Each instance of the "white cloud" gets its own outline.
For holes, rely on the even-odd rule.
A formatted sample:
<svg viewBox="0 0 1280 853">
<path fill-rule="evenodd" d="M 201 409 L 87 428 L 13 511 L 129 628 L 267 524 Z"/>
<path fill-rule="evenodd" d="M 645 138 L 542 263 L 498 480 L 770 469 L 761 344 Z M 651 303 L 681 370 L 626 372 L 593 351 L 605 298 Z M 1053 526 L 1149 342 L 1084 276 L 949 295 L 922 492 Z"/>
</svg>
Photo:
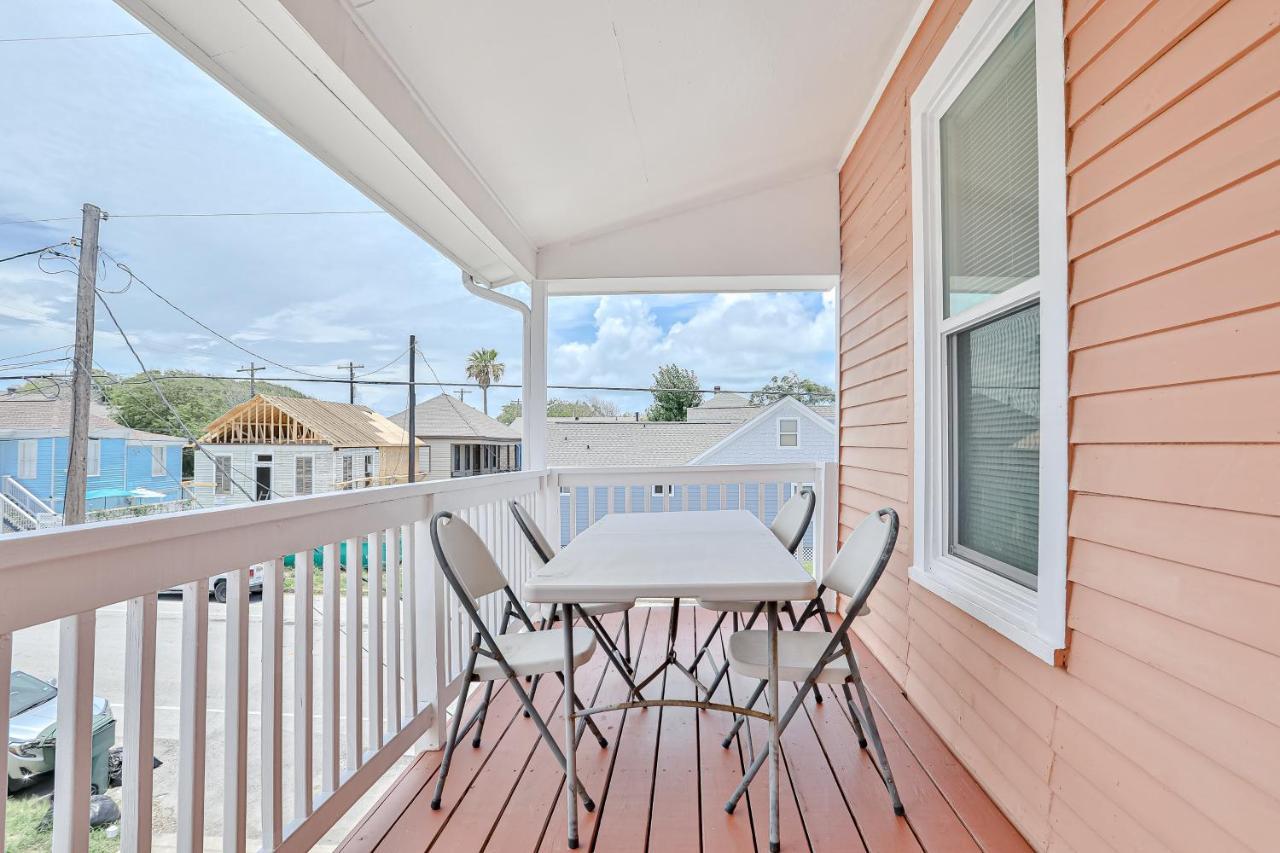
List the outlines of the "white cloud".
<svg viewBox="0 0 1280 853">
<path fill-rule="evenodd" d="M 590 340 L 557 342 L 549 360 L 553 383 L 646 386 L 658 365 L 673 362 L 696 371 L 704 387 L 716 384 L 739 389 L 757 389 L 772 376 L 791 370 L 827 384 L 834 382 L 834 295 L 824 294 L 819 305 L 811 296 L 787 293 L 762 294 L 720 294 L 675 302 L 661 298 L 634 296 L 601 297 L 594 311 L 595 335 Z M 689 316 L 664 328 L 659 312 L 678 304 Z M 556 302 L 552 304 L 552 321 L 560 326 Z M 639 405 L 642 400 L 628 399 L 630 406 Z"/>
</svg>

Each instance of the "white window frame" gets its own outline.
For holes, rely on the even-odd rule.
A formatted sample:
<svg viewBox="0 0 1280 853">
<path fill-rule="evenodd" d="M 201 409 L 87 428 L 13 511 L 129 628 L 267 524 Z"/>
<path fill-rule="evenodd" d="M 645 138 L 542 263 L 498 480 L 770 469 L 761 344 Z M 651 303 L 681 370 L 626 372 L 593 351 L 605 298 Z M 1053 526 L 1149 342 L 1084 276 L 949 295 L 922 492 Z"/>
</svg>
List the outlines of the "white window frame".
<svg viewBox="0 0 1280 853">
<path fill-rule="evenodd" d="M 161 446 L 151 446 L 151 477 L 161 477 L 165 475 L 166 471 L 166 463 L 167 447 Z"/>
<path fill-rule="evenodd" d="M 86 477 L 96 477 L 101 475 L 101 443 L 100 439 L 91 439 L 88 440 L 86 450 Z"/>
<path fill-rule="evenodd" d="M 39 447 L 39 439 L 19 439 L 18 444 L 18 460 L 17 477 L 21 480 L 34 480 L 38 475 Z"/>
<path fill-rule="evenodd" d="M 1067 470 L 1067 265 L 1064 56 L 1061 0 L 973 0 L 911 98 L 914 342 L 914 548 L 909 577 L 1048 663 L 1056 663 L 1056 652 L 1065 647 L 1066 624 Z M 948 416 L 944 337 L 970 325 L 1036 302 L 1040 303 L 1041 387 L 1038 560 L 1037 589 L 1032 589 L 949 553 Z M 1039 193 L 1039 275 L 954 317 L 943 318 L 939 120 L 1017 21 L 1033 3 L 1035 8 Z"/>
<path fill-rule="evenodd" d="M 782 417 L 777 419 L 776 427 L 777 435 L 777 447 L 780 449 L 794 450 L 800 448 L 800 419 L 797 417 Z M 795 424 L 794 431 L 785 434 L 794 434 L 796 441 L 795 445 L 789 445 L 783 444 L 782 440 L 784 433 L 783 424 L 788 422 Z"/>
<path fill-rule="evenodd" d="M 307 496 L 315 494 L 316 455 L 311 453 L 301 453 L 294 456 L 294 492 L 295 496 Z M 308 475 L 308 491 L 303 491 L 299 490 L 299 463 L 305 460 L 310 463 L 310 471 Z"/>
<path fill-rule="evenodd" d="M 214 466 L 214 496 L 230 496 L 233 486 L 232 479 L 233 473 L 232 466 L 234 457 L 230 454 L 215 454 L 213 458 Z M 219 472 L 224 476 L 225 488 L 220 489 L 218 485 Z"/>
</svg>

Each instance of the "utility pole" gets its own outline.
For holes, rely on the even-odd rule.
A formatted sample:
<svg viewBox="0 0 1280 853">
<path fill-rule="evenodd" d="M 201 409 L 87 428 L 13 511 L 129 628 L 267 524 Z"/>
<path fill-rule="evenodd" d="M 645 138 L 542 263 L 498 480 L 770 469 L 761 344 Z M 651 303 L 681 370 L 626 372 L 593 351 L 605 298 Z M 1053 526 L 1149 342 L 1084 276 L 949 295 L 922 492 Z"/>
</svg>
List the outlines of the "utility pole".
<svg viewBox="0 0 1280 853">
<path fill-rule="evenodd" d="M 407 421 L 408 439 L 408 473 L 407 480 L 410 484 L 416 481 L 417 450 L 416 443 L 416 388 L 415 383 L 416 347 L 416 335 L 411 334 L 409 338 L 408 411 Z"/>
<path fill-rule="evenodd" d="M 93 686 L 96 613 L 91 610 L 62 618 L 59 623 L 57 737 L 54 795 L 65 806 L 54 814 L 52 847 L 58 850 L 87 850 L 92 746 Z M 104 216 L 96 205 L 85 203 L 83 209 L 78 274 L 75 343 L 72 380 L 72 421 L 70 427 L 69 453 L 62 521 L 67 525 L 84 523 L 85 511 L 90 398 L 99 225 Z"/>
<path fill-rule="evenodd" d="M 258 366 L 255 362 L 251 361 L 249 366 L 237 369 L 236 372 L 244 373 L 248 373 L 250 377 L 250 397 L 256 396 L 256 373 L 265 369 L 265 366 Z"/>
<path fill-rule="evenodd" d="M 465 394 L 467 393 L 468 389 L 461 387 L 458 390 L 458 396 L 460 401 L 465 402 Z"/>
<path fill-rule="evenodd" d="M 93 338 L 96 292 L 96 273 L 98 265 L 98 238 L 102 211 L 94 205 L 86 203 L 83 207 L 82 234 L 80 240 L 79 270 L 77 292 L 75 341 L 72 380 L 72 421 L 70 427 L 69 454 L 62 521 L 67 525 L 84 523 L 90 400 L 93 358 Z"/>
<path fill-rule="evenodd" d="M 343 370 L 347 370 L 349 375 L 349 403 L 355 404 L 355 370 L 364 368 L 364 364 L 359 364 L 349 361 L 348 365 L 339 365 L 338 369 Z"/>
</svg>

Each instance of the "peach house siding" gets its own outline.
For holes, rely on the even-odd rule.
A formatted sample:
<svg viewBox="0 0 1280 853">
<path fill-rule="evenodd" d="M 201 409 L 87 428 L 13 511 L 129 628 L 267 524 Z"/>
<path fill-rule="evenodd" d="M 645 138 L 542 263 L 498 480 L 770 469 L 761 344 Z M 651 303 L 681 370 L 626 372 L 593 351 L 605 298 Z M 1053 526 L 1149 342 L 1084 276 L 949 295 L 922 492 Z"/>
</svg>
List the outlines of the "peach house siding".
<svg viewBox="0 0 1280 853">
<path fill-rule="evenodd" d="M 1062 666 L 1052 668 L 907 578 L 911 544 L 911 237 L 908 106 L 911 93 L 967 5 L 967 0 L 937 0 L 929 10 L 841 171 L 841 539 L 865 512 L 889 504 L 903 516 L 898 549 L 859 633 L 903 691 L 1036 849 L 1060 851 L 1264 851 L 1280 845 L 1280 98 L 1280 0 L 1072 0 L 1065 4 L 1067 70 L 1071 440 L 1068 648 Z"/>
</svg>

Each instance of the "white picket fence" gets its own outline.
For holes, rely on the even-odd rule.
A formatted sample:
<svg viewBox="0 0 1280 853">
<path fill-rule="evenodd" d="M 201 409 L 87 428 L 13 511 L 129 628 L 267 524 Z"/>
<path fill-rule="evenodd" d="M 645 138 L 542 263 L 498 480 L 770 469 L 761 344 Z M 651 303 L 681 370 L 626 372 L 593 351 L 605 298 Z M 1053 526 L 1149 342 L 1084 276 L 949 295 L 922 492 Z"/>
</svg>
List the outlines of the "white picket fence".
<svg viewBox="0 0 1280 853">
<path fill-rule="evenodd" d="M 833 554 L 834 465 L 789 465 L 646 469 L 569 469 L 504 474 L 400 485 L 15 534 L 0 546 L 0 664 L 10 668 L 13 632 L 59 619 L 59 720 L 55 801 L 78 807 L 55 809 L 54 850 L 87 851 L 95 610 L 127 601 L 123 723 L 124 761 L 122 848 L 146 852 L 152 847 L 158 591 L 182 588 L 177 831 L 178 850 L 202 850 L 206 843 L 206 784 L 210 575 L 230 571 L 223 681 L 225 736 L 221 789 L 223 850 L 307 850 L 317 843 L 398 760 L 415 748 L 436 748 L 442 742 L 446 708 L 457 692 L 472 628 L 435 566 L 427 525 L 440 509 L 457 513 L 480 533 L 519 595 L 535 564 L 506 503 L 518 499 L 549 532 L 560 529 L 560 488 L 610 491 L 609 509 L 638 509 L 630 495 L 676 484 L 700 488 L 705 501 L 672 509 L 740 508 L 711 500 L 711 488 L 747 495 L 746 483 L 809 484 L 818 492 L 814 545 L 819 567 Z M 250 566 L 265 567 L 262 601 L 259 683 L 250 685 Z M 293 555 L 295 577 L 291 671 L 285 672 L 284 555 Z M 250 804 L 248 774 L 252 763 L 261 775 L 261 797 Z M 481 603 L 481 614 L 496 624 L 501 600 L 495 595 Z M 250 717 L 262 752 L 250 761 Z M 253 807 L 261 836 L 250 839 L 247 816 Z M 578 531 L 577 505 L 572 501 L 570 529 Z M 0 700 L 0 719 L 7 718 L 7 692 Z M 363 560 L 368 565 L 364 579 L 353 569 Z M 283 707 L 286 681 L 294 699 Z M 312 575 L 319 572 L 318 594 L 313 594 Z"/>
</svg>

